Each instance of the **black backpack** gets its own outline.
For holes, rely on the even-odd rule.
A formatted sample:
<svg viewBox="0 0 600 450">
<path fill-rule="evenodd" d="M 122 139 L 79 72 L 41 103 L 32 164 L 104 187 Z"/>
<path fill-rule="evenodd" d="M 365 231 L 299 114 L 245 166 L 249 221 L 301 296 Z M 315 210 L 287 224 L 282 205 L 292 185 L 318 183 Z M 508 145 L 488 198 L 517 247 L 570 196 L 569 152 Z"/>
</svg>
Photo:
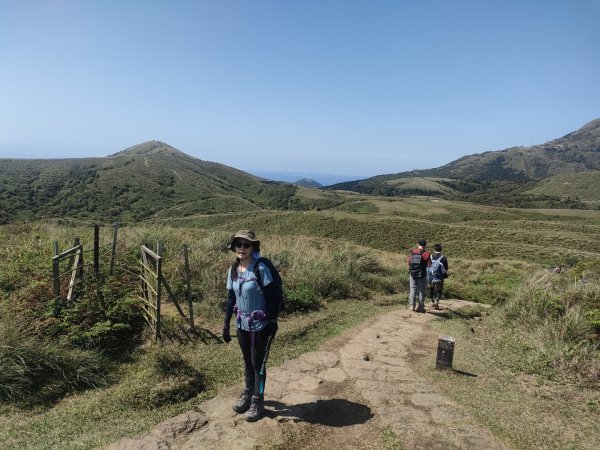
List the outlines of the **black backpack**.
<svg viewBox="0 0 600 450">
<path fill-rule="evenodd" d="M 423 259 L 422 255 L 424 251 L 422 250 L 416 253 L 411 251 L 409 262 L 409 270 L 410 274 L 413 279 L 420 279 L 426 277 L 427 264 L 425 260 Z"/>
<path fill-rule="evenodd" d="M 254 267 L 254 274 L 259 288 L 262 292 L 264 285 L 260 275 L 259 264 L 262 263 L 268 268 L 272 276 L 273 280 L 272 282 L 275 294 L 273 301 L 273 304 L 268 305 L 270 311 L 276 311 L 276 315 L 278 315 L 285 310 L 285 305 L 282 281 L 280 274 L 270 259 L 262 257 L 257 260 L 257 261 Z"/>
</svg>

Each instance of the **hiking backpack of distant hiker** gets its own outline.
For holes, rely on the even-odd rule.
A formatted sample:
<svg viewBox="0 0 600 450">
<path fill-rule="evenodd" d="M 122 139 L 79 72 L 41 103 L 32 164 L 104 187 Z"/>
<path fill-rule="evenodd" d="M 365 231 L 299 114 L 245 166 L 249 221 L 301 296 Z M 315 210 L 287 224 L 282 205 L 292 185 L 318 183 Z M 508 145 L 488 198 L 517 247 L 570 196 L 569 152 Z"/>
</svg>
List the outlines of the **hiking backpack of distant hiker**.
<svg viewBox="0 0 600 450">
<path fill-rule="evenodd" d="M 411 251 L 409 262 L 409 270 L 410 274 L 413 279 L 420 279 L 426 276 L 427 267 L 427 263 L 423 256 L 424 250 L 419 250 L 418 252 L 414 251 Z"/>
<path fill-rule="evenodd" d="M 437 259 L 431 259 L 431 266 L 427 267 L 427 277 L 429 283 L 438 283 L 444 280 L 446 271 L 443 264 L 442 259 L 442 255 Z"/>
<path fill-rule="evenodd" d="M 254 271 L 256 281 L 260 290 L 263 291 L 264 287 L 259 268 L 259 264 L 263 263 L 269 270 L 273 279 L 272 283 L 273 285 L 274 298 L 270 299 L 272 303 L 268 305 L 270 313 L 276 317 L 283 311 L 285 310 L 285 305 L 282 281 L 280 274 L 270 259 L 262 257 L 255 262 Z"/>
</svg>

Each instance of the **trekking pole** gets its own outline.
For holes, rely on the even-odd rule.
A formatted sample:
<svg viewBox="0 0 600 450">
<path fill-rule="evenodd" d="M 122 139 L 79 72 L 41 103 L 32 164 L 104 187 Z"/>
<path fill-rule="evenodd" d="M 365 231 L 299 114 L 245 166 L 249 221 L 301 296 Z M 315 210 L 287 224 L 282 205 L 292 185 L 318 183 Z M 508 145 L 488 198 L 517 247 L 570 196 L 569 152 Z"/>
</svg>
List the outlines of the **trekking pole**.
<svg viewBox="0 0 600 450">
<path fill-rule="evenodd" d="M 269 354 L 272 341 L 274 337 L 274 334 L 270 334 L 268 338 L 266 348 L 265 355 L 262 362 L 261 368 L 259 374 L 260 377 L 259 382 L 259 395 L 263 395 L 265 388 L 265 377 L 266 365 Z"/>
</svg>

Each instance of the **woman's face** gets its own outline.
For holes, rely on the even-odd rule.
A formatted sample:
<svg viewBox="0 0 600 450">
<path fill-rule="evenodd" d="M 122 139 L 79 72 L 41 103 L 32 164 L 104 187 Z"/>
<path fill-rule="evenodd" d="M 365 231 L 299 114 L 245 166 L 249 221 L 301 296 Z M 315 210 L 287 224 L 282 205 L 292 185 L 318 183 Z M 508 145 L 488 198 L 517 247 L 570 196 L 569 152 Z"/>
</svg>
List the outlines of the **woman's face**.
<svg viewBox="0 0 600 450">
<path fill-rule="evenodd" d="M 251 256 L 253 249 L 253 244 L 247 240 L 241 239 L 237 239 L 234 243 L 235 252 L 237 256 L 240 260 L 244 260 Z"/>
</svg>

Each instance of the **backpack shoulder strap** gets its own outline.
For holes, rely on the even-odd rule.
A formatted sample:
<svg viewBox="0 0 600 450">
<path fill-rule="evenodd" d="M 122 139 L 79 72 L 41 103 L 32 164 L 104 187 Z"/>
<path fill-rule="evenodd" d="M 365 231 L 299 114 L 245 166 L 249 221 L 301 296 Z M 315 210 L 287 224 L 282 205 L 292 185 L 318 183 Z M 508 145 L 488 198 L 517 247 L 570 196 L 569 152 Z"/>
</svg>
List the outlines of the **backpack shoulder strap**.
<svg viewBox="0 0 600 450">
<path fill-rule="evenodd" d="M 444 267 L 443 260 L 444 256 L 442 254 L 440 257 L 436 259 L 432 259 L 432 264 L 434 261 L 440 266 L 442 273 L 446 273 L 446 268 Z"/>
<path fill-rule="evenodd" d="M 264 288 L 263 282 L 260 271 L 259 265 L 262 261 L 263 264 L 265 260 L 265 258 L 261 257 L 256 262 L 254 268 L 254 272 L 257 284 L 261 290 Z"/>
</svg>

